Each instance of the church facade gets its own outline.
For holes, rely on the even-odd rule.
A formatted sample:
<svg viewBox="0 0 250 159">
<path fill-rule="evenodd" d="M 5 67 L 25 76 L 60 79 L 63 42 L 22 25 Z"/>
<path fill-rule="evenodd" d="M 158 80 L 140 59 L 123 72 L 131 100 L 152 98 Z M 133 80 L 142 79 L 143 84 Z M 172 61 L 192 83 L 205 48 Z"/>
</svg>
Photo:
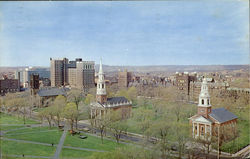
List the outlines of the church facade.
<svg viewBox="0 0 250 159">
<path fill-rule="evenodd" d="M 107 98 L 106 86 L 104 77 L 104 73 L 102 68 L 102 64 L 100 61 L 100 66 L 99 71 L 97 85 L 96 100 L 97 101 L 90 104 L 91 106 L 91 118 L 100 118 L 106 114 L 111 110 L 115 111 L 119 111 L 121 112 L 121 116 L 124 120 L 125 119 L 129 118 L 131 113 L 132 107 L 132 102 L 127 99 L 124 97 L 115 97 Z"/>
<path fill-rule="evenodd" d="M 214 136 L 218 135 L 219 131 L 221 132 L 221 130 L 231 131 L 236 129 L 237 120 L 237 116 L 230 112 L 224 108 L 222 108 L 212 109 L 209 92 L 208 91 L 207 81 L 205 77 L 202 82 L 201 91 L 199 97 L 199 101 L 197 109 L 197 114 L 189 118 L 192 129 L 191 128 L 193 138 L 208 139 L 210 140 L 212 136 Z"/>
</svg>

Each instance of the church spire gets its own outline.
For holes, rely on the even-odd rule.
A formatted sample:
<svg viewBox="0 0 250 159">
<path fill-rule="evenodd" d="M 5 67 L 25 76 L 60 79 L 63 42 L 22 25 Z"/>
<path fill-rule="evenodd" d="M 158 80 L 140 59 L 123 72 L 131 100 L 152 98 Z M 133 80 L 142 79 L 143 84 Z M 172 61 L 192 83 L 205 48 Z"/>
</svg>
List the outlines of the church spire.
<svg viewBox="0 0 250 159">
<path fill-rule="evenodd" d="M 206 78 L 203 78 L 203 81 L 201 85 L 201 91 L 199 97 L 199 104 L 198 106 L 206 107 L 210 107 L 211 106 L 210 103 L 210 96 L 208 91 L 207 80 Z"/>
<path fill-rule="evenodd" d="M 100 60 L 99 72 L 98 77 L 97 88 L 97 92 L 96 97 L 98 102 L 103 103 L 105 103 L 107 99 L 106 94 L 106 87 L 105 82 L 104 75 L 102 67 L 102 60 Z"/>
<path fill-rule="evenodd" d="M 208 117 L 208 114 L 211 113 L 211 109 L 210 96 L 208 91 L 207 80 L 208 79 L 204 78 L 202 83 L 201 86 L 201 91 L 199 97 L 198 112 L 199 115 L 204 115 L 202 116 Z"/>
<path fill-rule="evenodd" d="M 102 65 L 102 59 L 100 59 L 99 74 L 103 74 Z"/>
</svg>

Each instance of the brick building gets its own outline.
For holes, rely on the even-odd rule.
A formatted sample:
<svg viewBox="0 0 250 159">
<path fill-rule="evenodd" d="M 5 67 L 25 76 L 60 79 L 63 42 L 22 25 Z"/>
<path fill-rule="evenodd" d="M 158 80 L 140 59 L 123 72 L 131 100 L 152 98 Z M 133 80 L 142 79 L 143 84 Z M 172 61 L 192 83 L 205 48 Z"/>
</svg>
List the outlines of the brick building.
<svg viewBox="0 0 250 159">
<path fill-rule="evenodd" d="M 4 78 L 0 80 L 0 95 L 5 95 L 7 93 L 12 93 L 19 92 L 20 90 L 20 83 L 19 79 L 9 79 L 6 77 L 4 77 Z"/>
<path fill-rule="evenodd" d="M 219 133 L 216 132 L 223 130 L 223 129 L 227 129 L 227 131 L 235 131 L 237 120 L 237 116 L 227 110 L 223 108 L 212 109 L 210 98 L 210 96 L 208 90 L 207 80 L 204 77 L 202 84 L 200 93 L 199 98 L 199 103 L 197 109 L 197 114 L 189 118 L 191 127 L 192 134 L 193 138 L 197 138 L 206 139 L 206 137 L 210 137 L 208 138 L 211 139 L 211 136 L 215 136 Z"/>
<path fill-rule="evenodd" d="M 117 110 L 121 111 L 121 114 L 122 118 L 128 118 L 130 115 L 132 108 L 132 102 L 127 99 L 124 97 L 117 97 L 107 98 L 106 85 L 104 77 L 104 72 L 103 74 L 102 65 L 100 61 L 100 67 L 98 77 L 97 85 L 96 102 L 91 103 L 91 118 L 97 118 L 101 119 L 103 115 L 104 115 L 110 111 L 110 110 L 119 111 Z"/>
<path fill-rule="evenodd" d="M 36 95 L 38 90 L 39 90 L 40 83 L 39 82 L 39 75 L 37 74 L 31 74 L 30 77 L 30 87 L 31 95 Z"/>
<path fill-rule="evenodd" d="M 118 72 L 118 87 L 121 88 L 127 88 L 129 84 L 132 80 L 132 73 L 131 72 L 127 72 L 127 70 L 123 71 Z"/>
<path fill-rule="evenodd" d="M 197 81 L 197 74 L 195 73 L 191 75 L 188 72 L 180 73 L 177 72 L 176 75 L 176 80 L 174 84 L 183 96 L 185 99 L 189 99 L 190 91 L 190 83 L 196 81 Z"/>
</svg>

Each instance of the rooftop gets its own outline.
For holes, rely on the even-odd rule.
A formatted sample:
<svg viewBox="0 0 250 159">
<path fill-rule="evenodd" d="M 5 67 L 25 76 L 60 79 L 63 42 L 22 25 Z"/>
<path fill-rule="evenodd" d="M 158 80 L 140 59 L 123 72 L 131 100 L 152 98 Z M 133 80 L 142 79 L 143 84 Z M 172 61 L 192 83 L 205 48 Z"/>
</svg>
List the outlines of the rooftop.
<svg viewBox="0 0 250 159">
<path fill-rule="evenodd" d="M 53 96 L 64 95 L 64 96 L 66 95 L 66 91 L 70 90 L 67 88 L 47 88 L 45 89 L 41 89 L 38 91 L 38 95 L 41 97 Z"/>
<path fill-rule="evenodd" d="M 212 112 L 208 115 L 215 119 L 221 123 L 222 123 L 235 119 L 239 118 L 238 117 L 229 111 L 224 108 L 219 108 L 215 109 L 212 109 Z"/>
</svg>

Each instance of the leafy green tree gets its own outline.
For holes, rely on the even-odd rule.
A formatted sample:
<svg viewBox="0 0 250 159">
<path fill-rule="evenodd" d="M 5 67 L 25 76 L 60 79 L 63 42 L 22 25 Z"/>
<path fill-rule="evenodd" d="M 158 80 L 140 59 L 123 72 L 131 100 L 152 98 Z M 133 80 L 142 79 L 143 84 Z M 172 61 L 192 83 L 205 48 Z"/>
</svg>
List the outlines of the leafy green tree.
<svg viewBox="0 0 250 159">
<path fill-rule="evenodd" d="M 51 107 L 52 114 L 56 117 L 54 119 L 58 126 L 59 128 L 61 119 L 62 118 L 63 110 L 66 105 L 66 98 L 64 96 L 60 95 L 58 96 L 57 96 L 53 102 L 52 102 L 50 107 Z"/>
<path fill-rule="evenodd" d="M 73 128 L 74 122 L 78 116 L 78 113 L 76 104 L 72 102 L 68 103 L 67 104 L 64 108 L 63 111 L 63 117 L 67 119 L 69 121 L 71 129 L 73 132 Z"/>
<path fill-rule="evenodd" d="M 107 113 L 106 115 L 100 116 L 95 117 L 96 127 L 100 130 L 101 140 L 103 144 L 103 139 L 105 132 L 106 128 L 109 127 L 109 126 L 111 122 L 110 117 Z"/>
<path fill-rule="evenodd" d="M 174 125 L 172 126 L 173 130 L 173 133 L 175 133 L 177 141 L 178 153 L 180 159 L 181 159 L 186 148 L 186 143 L 188 142 L 189 136 L 189 125 L 185 123 L 175 122 L 177 123 L 173 123 Z"/>
<path fill-rule="evenodd" d="M 53 108 L 54 107 L 47 107 L 43 109 L 44 110 L 39 111 L 38 116 L 42 119 L 40 120 L 45 119 L 49 122 L 48 123 L 50 128 L 52 127 L 52 121 L 54 117 Z"/>
<path fill-rule="evenodd" d="M 108 126 L 113 134 L 117 142 L 118 143 L 119 143 L 121 135 L 122 134 L 126 132 L 127 132 L 128 126 L 127 121 L 122 119 L 121 111 L 117 110 L 118 111 L 112 111 L 108 114 L 110 114 L 110 124 Z"/>
<path fill-rule="evenodd" d="M 89 105 L 90 103 L 95 101 L 95 99 L 93 95 L 92 94 L 88 94 L 85 99 L 84 102 L 86 105 Z"/>
<path fill-rule="evenodd" d="M 67 100 L 70 102 L 74 102 L 76 104 L 78 113 L 79 115 L 77 116 L 75 121 L 76 129 L 78 129 L 78 117 L 80 114 L 79 109 L 79 105 L 82 100 L 84 100 L 84 99 L 83 95 L 81 91 L 77 89 L 71 89 L 67 96 Z"/>
<path fill-rule="evenodd" d="M 120 96 L 127 97 L 125 98 L 129 99 L 128 92 L 127 90 L 123 89 L 122 89 L 118 91 L 115 96 L 119 97 Z"/>
<path fill-rule="evenodd" d="M 128 96 L 128 99 L 132 101 L 133 102 L 135 102 L 137 98 L 137 89 L 133 86 L 134 87 L 130 87 L 127 92 Z"/>
<path fill-rule="evenodd" d="M 147 131 L 148 134 L 150 134 L 150 136 L 155 138 L 156 145 L 156 149 L 161 151 L 161 155 L 163 159 L 167 158 L 168 155 L 170 150 L 170 143 L 169 143 L 171 131 L 171 125 L 167 122 L 163 120 L 159 121 L 155 121 L 150 127 Z"/>
<path fill-rule="evenodd" d="M 135 120 L 139 122 L 138 125 L 138 126 L 143 133 L 144 135 L 145 133 L 145 131 L 151 126 L 151 122 L 153 117 L 153 111 L 149 109 L 145 109 L 142 107 L 141 107 L 137 109 L 134 115 Z"/>
</svg>

